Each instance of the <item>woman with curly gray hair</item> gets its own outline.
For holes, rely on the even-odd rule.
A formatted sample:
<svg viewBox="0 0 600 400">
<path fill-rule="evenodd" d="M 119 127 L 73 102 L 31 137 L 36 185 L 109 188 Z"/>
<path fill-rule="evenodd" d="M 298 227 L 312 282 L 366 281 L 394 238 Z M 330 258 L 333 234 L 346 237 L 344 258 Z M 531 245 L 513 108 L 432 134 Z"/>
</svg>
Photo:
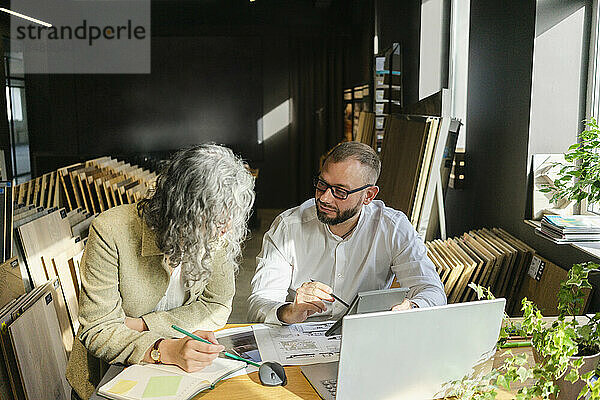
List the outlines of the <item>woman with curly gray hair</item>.
<svg viewBox="0 0 600 400">
<path fill-rule="evenodd" d="M 89 398 L 107 366 L 114 363 L 132 364 L 143 362 L 174 364 L 189 372 L 198 370 L 210 364 L 224 348 L 217 343 L 212 331 L 222 327 L 228 319 L 235 290 L 235 274 L 241 255 L 241 244 L 247 233 L 247 223 L 254 198 L 254 180 L 241 159 L 235 156 L 231 150 L 214 144 L 206 144 L 177 152 L 158 177 L 156 187 L 148 197 L 137 204 L 115 207 L 99 215 L 93 222 L 80 269 L 82 284 L 79 315 L 81 326 L 68 365 L 67 378 L 80 397 Z M 214 343 L 210 345 L 184 337 L 176 338 L 173 323 Z"/>
</svg>

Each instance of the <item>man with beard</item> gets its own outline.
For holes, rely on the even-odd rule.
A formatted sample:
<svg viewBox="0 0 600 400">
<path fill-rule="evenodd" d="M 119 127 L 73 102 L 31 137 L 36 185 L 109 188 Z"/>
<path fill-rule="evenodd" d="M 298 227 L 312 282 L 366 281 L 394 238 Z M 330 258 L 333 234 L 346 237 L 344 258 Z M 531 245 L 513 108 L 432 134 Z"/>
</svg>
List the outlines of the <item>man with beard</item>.
<svg viewBox="0 0 600 400">
<path fill-rule="evenodd" d="M 347 302 L 351 301 L 358 292 L 389 288 L 395 276 L 400 286 L 410 288 L 407 298 L 392 310 L 400 310 L 446 304 L 443 286 L 427 253 L 426 248 L 404 213 L 385 206 L 381 200 L 374 200 L 379 190 L 376 184 L 381 168 L 379 157 L 371 147 L 357 142 L 346 142 L 338 145 L 328 153 L 320 173 L 314 180 L 315 198 L 280 214 L 264 236 L 262 251 L 258 256 L 256 272 L 252 282 L 252 293 L 249 299 L 249 316 L 251 320 L 277 324 L 302 322 L 311 316 L 337 318 L 346 311 L 345 306 L 332 298 L 332 292 Z"/>
</svg>

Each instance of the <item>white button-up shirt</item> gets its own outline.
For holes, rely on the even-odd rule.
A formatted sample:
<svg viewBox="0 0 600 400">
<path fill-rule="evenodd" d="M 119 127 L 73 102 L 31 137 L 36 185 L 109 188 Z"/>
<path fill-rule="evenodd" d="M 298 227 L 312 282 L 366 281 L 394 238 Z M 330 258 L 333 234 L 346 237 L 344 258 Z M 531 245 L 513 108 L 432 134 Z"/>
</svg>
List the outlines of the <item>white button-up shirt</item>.
<svg viewBox="0 0 600 400">
<path fill-rule="evenodd" d="M 443 286 L 432 262 L 427 256 L 426 247 L 404 213 L 385 206 L 382 201 L 376 200 L 363 207 L 357 225 L 351 234 L 344 239 L 332 233 L 327 225 L 320 222 L 317 217 L 314 198 L 299 206 L 286 211 L 277 217 L 264 237 L 261 253 L 257 257 L 257 268 L 252 283 L 252 293 L 249 299 L 249 318 L 253 321 L 281 324 L 276 315 L 278 307 L 294 299 L 295 291 L 304 283 L 313 279 L 330 286 L 335 294 L 349 304 L 359 292 L 387 288 L 391 285 L 395 275 L 400 286 L 410 288 L 408 298 L 419 307 L 447 304 Z M 327 311 L 313 316 L 338 318 L 347 310 L 339 301 L 327 304 Z"/>
</svg>

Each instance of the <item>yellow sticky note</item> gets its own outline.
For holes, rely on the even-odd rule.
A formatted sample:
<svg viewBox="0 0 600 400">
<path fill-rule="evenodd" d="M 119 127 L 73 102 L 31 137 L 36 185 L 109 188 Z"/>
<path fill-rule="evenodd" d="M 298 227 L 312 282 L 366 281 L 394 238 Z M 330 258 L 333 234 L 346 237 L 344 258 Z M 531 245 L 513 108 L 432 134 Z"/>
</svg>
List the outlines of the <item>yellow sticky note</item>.
<svg viewBox="0 0 600 400">
<path fill-rule="evenodd" d="M 112 388 L 107 392 L 111 393 L 118 394 L 123 394 L 127 392 L 133 388 L 138 382 L 130 380 L 119 380 L 116 384 L 112 386 Z"/>
</svg>

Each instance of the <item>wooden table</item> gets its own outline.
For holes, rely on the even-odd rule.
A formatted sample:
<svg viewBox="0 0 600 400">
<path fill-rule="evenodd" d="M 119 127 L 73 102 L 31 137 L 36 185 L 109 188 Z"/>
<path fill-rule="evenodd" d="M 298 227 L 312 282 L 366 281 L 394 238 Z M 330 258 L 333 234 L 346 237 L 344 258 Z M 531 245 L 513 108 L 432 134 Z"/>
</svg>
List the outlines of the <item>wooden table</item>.
<svg viewBox="0 0 600 400">
<path fill-rule="evenodd" d="M 302 373 L 299 366 L 289 366 L 285 368 L 288 381 L 287 386 L 267 387 L 261 385 L 258 376 L 258 372 L 235 377 L 219 382 L 214 389 L 202 392 L 193 398 L 196 400 L 208 400 L 212 399 L 219 400 L 225 399 L 230 400 L 262 399 L 275 400 L 288 400 L 295 399 L 320 400 L 319 396 L 306 379 Z M 512 394 L 502 390 L 498 390 L 497 400 L 510 400 L 516 397 Z M 504 350 L 497 353 L 493 361 L 493 367 L 501 366 Z M 518 348 L 513 350 L 513 353 L 528 353 L 530 359 L 533 360 L 531 348 Z M 229 324 L 224 329 L 251 325 L 249 324 Z M 107 381 L 118 372 L 113 371 L 113 375 L 109 377 L 110 370 L 103 379 Z M 104 400 L 95 394 L 89 400 Z M 515 386 L 514 392 L 520 388 Z"/>
<path fill-rule="evenodd" d="M 319 396 L 309 383 L 301 372 L 298 366 L 285 367 L 288 383 L 285 387 L 268 387 L 262 386 L 256 372 L 247 375 L 231 378 L 218 383 L 213 390 L 203 392 L 193 398 L 202 400 L 215 399 L 240 399 L 238 400 L 252 399 L 287 400 L 296 399 L 319 400 Z M 514 394 L 500 389 L 496 398 L 498 400 L 509 400 L 515 398 Z"/>
<path fill-rule="evenodd" d="M 280 400 L 296 399 L 319 400 L 319 396 L 306 379 L 300 370 L 300 366 L 289 366 L 284 368 L 289 382 L 286 386 L 272 387 L 266 387 L 261 385 L 258 376 L 258 372 L 232 378 L 219 382 L 213 390 L 205 391 L 193 398 L 205 400 L 212 399 L 237 399 L 242 400 L 249 399 L 267 399 Z M 505 400 L 514 399 L 515 395 L 500 389 L 496 400 Z M 519 349 L 512 349 L 514 353 L 526 352 L 532 360 L 531 348 L 521 348 Z M 505 351 L 500 351 L 494 359 L 494 367 L 500 366 L 502 360 L 501 354 Z M 245 326 L 249 324 L 232 324 L 225 327 L 226 328 Z"/>
</svg>

